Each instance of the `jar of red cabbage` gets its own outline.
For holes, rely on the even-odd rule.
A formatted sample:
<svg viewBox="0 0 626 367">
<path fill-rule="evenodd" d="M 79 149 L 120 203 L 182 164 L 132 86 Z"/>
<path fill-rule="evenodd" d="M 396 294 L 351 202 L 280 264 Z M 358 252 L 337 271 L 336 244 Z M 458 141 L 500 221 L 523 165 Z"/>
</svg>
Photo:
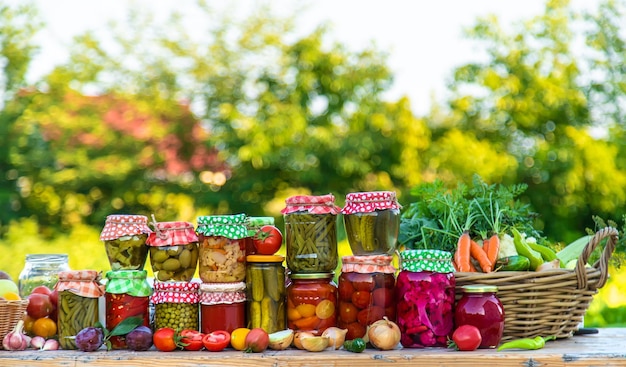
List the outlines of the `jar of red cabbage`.
<svg viewBox="0 0 626 367">
<path fill-rule="evenodd" d="M 504 329 L 504 309 L 502 304 L 496 295 L 498 287 L 489 285 L 467 285 L 462 287 L 463 294 L 456 305 L 455 312 L 455 324 L 458 326 L 467 324 L 472 325 L 478 328 L 482 337 L 482 341 L 479 348 L 494 348 L 498 346 L 502 337 Z"/>
<path fill-rule="evenodd" d="M 453 330 L 454 318 L 455 284 L 454 271 L 451 252 L 436 250 L 405 250 L 400 253 L 400 260 L 401 270 L 397 278 L 396 285 L 397 323 L 401 332 L 401 343 L 404 348 L 447 347 L 447 341 Z"/>
</svg>

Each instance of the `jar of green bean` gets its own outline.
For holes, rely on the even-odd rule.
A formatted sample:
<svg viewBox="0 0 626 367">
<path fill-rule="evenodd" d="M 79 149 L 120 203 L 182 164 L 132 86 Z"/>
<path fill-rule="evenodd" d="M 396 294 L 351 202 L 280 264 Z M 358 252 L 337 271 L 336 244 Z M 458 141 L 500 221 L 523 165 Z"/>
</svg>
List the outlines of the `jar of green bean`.
<svg viewBox="0 0 626 367">
<path fill-rule="evenodd" d="M 77 349 L 73 336 L 77 335 L 83 328 L 95 326 L 99 319 L 99 298 L 104 295 L 104 288 L 99 284 L 100 276 L 99 272 L 91 270 L 83 270 L 79 271 L 63 271 L 59 273 L 59 279 L 54 289 L 58 292 L 58 337 L 59 343 L 62 349 Z"/>
<path fill-rule="evenodd" d="M 154 326 L 155 330 L 160 328 L 167 327 L 177 330 L 190 329 L 199 331 L 199 291 L 200 283 L 196 282 L 155 282 L 153 286 L 154 290 L 151 300 L 155 307 L 154 316 Z"/>
<path fill-rule="evenodd" d="M 341 208 L 335 205 L 333 194 L 318 196 L 293 196 L 286 199 L 286 207 L 280 212 L 284 215 L 285 225 L 285 236 L 287 264 L 291 272 L 298 273 L 311 273 L 330 272 L 335 270 L 338 262 L 337 241 L 337 216 L 340 212 Z"/>
</svg>

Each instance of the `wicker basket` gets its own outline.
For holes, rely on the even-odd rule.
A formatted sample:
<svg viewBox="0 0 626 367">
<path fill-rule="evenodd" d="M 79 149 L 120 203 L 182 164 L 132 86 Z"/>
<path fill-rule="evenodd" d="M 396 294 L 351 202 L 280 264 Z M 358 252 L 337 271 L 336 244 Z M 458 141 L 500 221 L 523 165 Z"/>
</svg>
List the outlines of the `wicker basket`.
<svg viewBox="0 0 626 367">
<path fill-rule="evenodd" d="M 25 316 L 27 307 L 29 302 L 26 298 L 22 300 L 13 300 L 9 301 L 5 300 L 0 300 L 0 343 L 4 338 L 11 330 L 12 331 L 18 322 L 20 320 Z"/>
<path fill-rule="evenodd" d="M 497 285 L 498 289 L 498 297 L 504 306 L 505 318 L 503 341 L 520 338 L 554 335 L 558 338 L 571 337 L 582 321 L 584 315 L 597 290 L 604 285 L 608 277 L 608 263 L 617 242 L 618 232 L 615 228 L 607 227 L 596 233 L 585 247 L 574 270 L 557 269 L 538 272 L 524 271 L 512 271 L 485 273 L 455 272 L 457 301 L 461 296 L 463 286 L 473 284 Z M 593 266 L 585 266 L 590 255 L 600 242 L 607 237 L 601 257 Z"/>
</svg>

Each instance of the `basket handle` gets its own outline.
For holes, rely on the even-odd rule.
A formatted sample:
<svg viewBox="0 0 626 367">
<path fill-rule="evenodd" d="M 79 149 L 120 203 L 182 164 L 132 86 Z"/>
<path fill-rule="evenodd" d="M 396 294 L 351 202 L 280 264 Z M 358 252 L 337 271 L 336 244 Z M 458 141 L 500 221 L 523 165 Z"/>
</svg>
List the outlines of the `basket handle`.
<svg viewBox="0 0 626 367">
<path fill-rule="evenodd" d="M 605 227 L 595 233 L 584 248 L 582 253 L 579 257 L 575 269 L 578 282 L 578 289 L 583 289 L 587 288 L 587 273 L 585 267 L 590 256 L 599 243 L 604 239 L 608 237 L 605 247 L 600 258 L 593 266 L 595 268 L 600 270 L 600 277 L 596 286 L 596 288 L 601 288 L 606 282 L 608 278 L 608 264 L 618 240 L 618 230 L 612 227 Z"/>
</svg>

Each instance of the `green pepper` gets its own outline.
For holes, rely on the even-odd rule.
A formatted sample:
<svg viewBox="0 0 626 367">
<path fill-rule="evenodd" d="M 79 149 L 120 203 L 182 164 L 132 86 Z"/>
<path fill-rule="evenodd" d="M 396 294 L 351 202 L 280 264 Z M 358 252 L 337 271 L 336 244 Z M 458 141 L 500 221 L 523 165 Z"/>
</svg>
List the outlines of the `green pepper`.
<svg viewBox="0 0 626 367">
<path fill-rule="evenodd" d="M 356 338 L 352 340 L 348 340 L 344 342 L 343 347 L 345 350 L 356 353 L 360 353 L 364 351 L 366 347 L 366 345 L 365 341 L 361 338 Z"/>
<path fill-rule="evenodd" d="M 544 261 L 540 253 L 532 249 L 524 239 L 518 230 L 514 228 L 510 228 L 514 236 L 514 243 L 518 254 L 527 257 L 530 261 L 530 270 L 534 271 L 537 267 L 541 265 Z"/>
<path fill-rule="evenodd" d="M 541 256 L 545 262 L 553 261 L 553 260 L 557 259 L 557 256 L 555 251 L 550 248 L 546 246 L 541 245 L 537 243 L 531 242 L 527 242 L 528 246 L 535 251 L 537 251 Z"/>
<path fill-rule="evenodd" d="M 498 351 L 509 349 L 516 349 L 535 350 L 543 348 L 545 345 L 546 341 L 553 340 L 555 339 L 555 336 L 541 337 L 543 336 L 538 336 L 534 338 L 524 338 L 511 341 L 505 343 L 501 345 L 498 349 Z"/>
</svg>

